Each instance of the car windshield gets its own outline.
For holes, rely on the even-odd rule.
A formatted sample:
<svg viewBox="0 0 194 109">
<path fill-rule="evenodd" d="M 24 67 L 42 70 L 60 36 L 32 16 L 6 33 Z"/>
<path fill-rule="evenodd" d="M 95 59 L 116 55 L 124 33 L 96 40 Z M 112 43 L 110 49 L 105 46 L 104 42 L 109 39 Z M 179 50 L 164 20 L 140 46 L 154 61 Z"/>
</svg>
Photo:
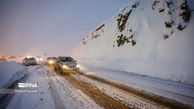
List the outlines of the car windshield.
<svg viewBox="0 0 194 109">
<path fill-rule="evenodd" d="M 72 58 L 68 57 L 62 57 L 61 60 L 63 62 L 74 62 L 74 60 Z"/>
<path fill-rule="evenodd" d="M 48 57 L 47 60 L 56 60 L 56 57 Z"/>
<path fill-rule="evenodd" d="M 36 60 L 33 58 L 25 58 L 25 60 Z"/>
</svg>

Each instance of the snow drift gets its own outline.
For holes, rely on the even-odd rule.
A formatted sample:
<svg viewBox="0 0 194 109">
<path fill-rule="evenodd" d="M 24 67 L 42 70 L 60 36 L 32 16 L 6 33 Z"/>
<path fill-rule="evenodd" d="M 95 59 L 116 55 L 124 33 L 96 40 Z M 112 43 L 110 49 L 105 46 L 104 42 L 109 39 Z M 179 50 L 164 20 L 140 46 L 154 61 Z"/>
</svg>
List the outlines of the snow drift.
<svg viewBox="0 0 194 109">
<path fill-rule="evenodd" d="M 91 65 L 106 68 L 125 71 L 158 78 L 165 79 L 187 83 L 194 84 L 194 70 L 193 66 L 194 60 L 194 51 L 193 47 L 194 37 L 193 38 L 194 30 L 193 26 L 194 24 L 193 12 L 194 6 L 194 1 L 190 0 L 133 0 L 125 6 L 113 17 L 109 19 L 100 25 L 90 33 L 84 37 L 81 44 L 77 48 L 74 53 L 74 56 L 82 63 L 90 64 Z"/>
<path fill-rule="evenodd" d="M 0 79 L 0 88 L 5 88 L 10 85 L 8 84 L 11 83 L 15 81 L 19 78 L 24 76 L 26 69 L 27 68 L 20 63 L 18 63 L 14 61 L 10 61 L 8 62 L 0 62 L 0 76 L 1 74 Z"/>
</svg>

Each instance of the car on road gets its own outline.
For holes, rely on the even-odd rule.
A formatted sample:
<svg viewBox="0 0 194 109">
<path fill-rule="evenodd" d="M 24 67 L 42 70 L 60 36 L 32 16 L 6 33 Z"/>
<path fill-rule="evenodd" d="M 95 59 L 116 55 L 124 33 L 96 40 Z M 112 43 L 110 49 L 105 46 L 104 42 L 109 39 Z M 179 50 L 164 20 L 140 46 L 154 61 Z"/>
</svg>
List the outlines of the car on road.
<svg viewBox="0 0 194 109">
<path fill-rule="evenodd" d="M 6 62 L 8 60 L 0 58 L 0 62 Z"/>
<path fill-rule="evenodd" d="M 37 62 L 42 62 L 43 60 L 43 58 L 41 56 L 37 56 L 36 59 Z"/>
<path fill-rule="evenodd" d="M 46 65 L 54 65 L 55 63 L 57 58 L 55 57 L 48 57 L 46 61 Z"/>
<path fill-rule="evenodd" d="M 71 57 L 60 57 L 62 56 L 58 57 L 55 64 L 54 65 L 54 69 L 55 71 L 63 74 L 63 73 L 66 74 L 71 73 L 73 71 L 79 71 L 79 67 L 80 67 L 77 62 L 78 61 L 76 61 Z"/>
<path fill-rule="evenodd" d="M 25 57 L 23 60 L 23 65 L 27 65 L 25 66 L 32 65 L 37 65 L 36 59 L 32 57 Z"/>
</svg>

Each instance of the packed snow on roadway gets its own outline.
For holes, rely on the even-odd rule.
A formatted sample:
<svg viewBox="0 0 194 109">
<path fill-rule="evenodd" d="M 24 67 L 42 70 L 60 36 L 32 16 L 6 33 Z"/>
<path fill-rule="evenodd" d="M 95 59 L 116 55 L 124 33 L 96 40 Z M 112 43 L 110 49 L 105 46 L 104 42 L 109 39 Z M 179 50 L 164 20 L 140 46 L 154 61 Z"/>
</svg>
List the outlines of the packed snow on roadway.
<svg viewBox="0 0 194 109">
<path fill-rule="evenodd" d="M 21 78 L 25 76 L 25 81 L 22 82 L 30 83 L 33 82 L 38 84 L 37 91 L 39 92 L 35 93 L 16 93 L 12 96 L 3 99 L 10 99 L 4 104 L 0 104 L 1 106 L 5 105 L 7 106 L 2 108 L 11 109 L 15 108 L 18 109 L 35 109 L 33 108 L 40 109 L 87 109 L 85 108 L 90 109 L 94 108 L 97 109 L 103 108 L 98 105 L 90 98 L 81 91 L 81 90 L 77 89 L 69 83 L 63 78 L 57 74 L 53 72 L 50 68 L 44 65 L 40 65 L 30 66 L 27 67 L 21 64 L 22 63 L 17 63 L 13 61 L 9 62 L 4 62 L 0 63 L 0 75 L 1 73 L 0 80 L 0 88 L 3 89 L 12 84 Z M 2 97 L 2 93 L 0 97 Z"/>
<path fill-rule="evenodd" d="M 163 80 L 158 78 L 154 78 L 147 76 L 143 75 L 139 75 L 137 74 L 124 71 L 115 70 L 113 69 L 109 69 L 101 67 L 92 66 L 87 64 L 82 63 L 82 65 L 80 62 L 81 70 L 82 72 L 89 75 L 95 75 L 95 76 L 103 78 L 109 81 L 111 81 L 129 86 L 134 88 L 148 92 L 161 96 L 175 100 L 182 103 L 187 104 L 193 107 L 194 107 L 194 103 L 193 105 L 194 99 L 194 86 L 192 85 L 181 83 L 176 82 L 167 80 Z"/>
</svg>

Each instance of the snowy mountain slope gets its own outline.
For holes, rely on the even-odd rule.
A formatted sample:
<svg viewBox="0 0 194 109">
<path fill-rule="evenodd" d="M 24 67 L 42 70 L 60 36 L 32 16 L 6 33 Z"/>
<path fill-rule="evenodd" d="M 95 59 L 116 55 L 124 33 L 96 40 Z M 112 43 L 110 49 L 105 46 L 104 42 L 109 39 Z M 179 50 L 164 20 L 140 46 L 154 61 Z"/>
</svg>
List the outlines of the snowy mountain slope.
<svg viewBox="0 0 194 109">
<path fill-rule="evenodd" d="M 193 44 L 194 38 L 193 36 L 194 30 L 193 26 L 194 22 L 193 11 L 194 1 L 190 0 L 133 0 L 119 11 L 117 15 L 109 19 L 100 25 L 90 33 L 84 37 L 81 43 L 74 52 L 74 56 L 81 62 L 96 66 L 100 66 L 108 68 L 113 69 L 136 73 L 149 76 L 192 84 L 194 84 L 194 70 L 193 66 L 194 60 L 194 53 Z"/>
</svg>

